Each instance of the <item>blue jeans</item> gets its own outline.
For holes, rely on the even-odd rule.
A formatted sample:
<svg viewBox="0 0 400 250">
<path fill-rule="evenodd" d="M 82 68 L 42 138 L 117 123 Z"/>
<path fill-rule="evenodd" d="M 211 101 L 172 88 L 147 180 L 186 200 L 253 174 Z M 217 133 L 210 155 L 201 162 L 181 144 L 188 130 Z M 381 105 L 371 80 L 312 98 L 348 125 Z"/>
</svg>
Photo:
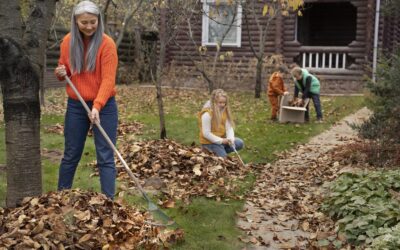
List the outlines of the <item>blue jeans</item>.
<svg viewBox="0 0 400 250">
<path fill-rule="evenodd" d="M 67 111 L 65 116 L 64 133 L 65 140 L 64 155 L 62 159 L 59 171 L 58 190 L 71 189 L 75 172 L 82 155 L 88 131 L 90 127 L 90 121 L 87 113 L 80 101 L 69 98 L 67 105 Z M 115 192 L 115 187 L 116 171 L 113 151 L 96 126 L 93 126 L 94 139 L 96 150 L 97 165 L 99 169 L 101 190 L 107 197 L 113 199 Z M 116 141 L 118 121 L 118 114 L 117 105 L 114 97 L 111 97 L 100 111 L 100 119 L 101 125 L 115 146 Z M 87 103 L 91 110 L 93 102 L 89 101 Z"/>
<path fill-rule="evenodd" d="M 226 157 L 228 153 L 234 152 L 234 150 L 230 145 L 222 144 L 202 144 L 203 147 L 213 152 L 217 155 L 221 157 Z M 235 142 L 235 148 L 237 151 L 243 148 L 244 147 L 244 143 L 242 139 L 235 137 L 234 144 Z"/>
<path fill-rule="evenodd" d="M 309 93 L 309 97 L 312 99 L 317 116 L 317 119 L 322 119 L 322 112 L 320 99 L 320 95 L 318 94 Z M 308 121 L 309 121 L 309 103 L 306 108 L 305 116 L 305 120 Z"/>
</svg>

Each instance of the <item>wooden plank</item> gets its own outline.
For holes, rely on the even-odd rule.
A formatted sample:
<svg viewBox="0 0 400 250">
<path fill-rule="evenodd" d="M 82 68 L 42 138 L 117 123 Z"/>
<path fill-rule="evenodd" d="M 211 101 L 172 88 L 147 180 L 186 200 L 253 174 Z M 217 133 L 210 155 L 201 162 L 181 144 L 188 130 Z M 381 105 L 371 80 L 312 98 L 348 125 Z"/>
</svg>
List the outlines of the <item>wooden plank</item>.
<svg viewBox="0 0 400 250">
<path fill-rule="evenodd" d="M 296 107 L 286 106 L 282 106 L 282 109 L 293 110 L 302 111 L 306 111 L 306 108 L 300 107 Z"/>
<path fill-rule="evenodd" d="M 44 84 L 45 88 L 52 88 L 65 87 L 66 82 L 59 81 L 56 77 L 54 73 L 54 69 L 50 68 L 44 74 Z"/>
<path fill-rule="evenodd" d="M 311 72 L 318 74 L 331 75 L 360 75 L 364 74 L 364 71 L 362 70 L 356 70 L 344 69 L 338 68 L 340 69 L 318 68 L 319 69 L 314 68 L 310 70 L 312 71 Z"/>
<path fill-rule="evenodd" d="M 284 57 L 295 57 L 299 55 L 301 53 L 297 51 L 298 52 L 286 52 L 282 53 L 286 56 Z"/>
<path fill-rule="evenodd" d="M 349 80 L 357 81 L 361 81 L 363 79 L 363 75 L 358 76 L 356 75 L 349 75 L 345 76 L 341 75 L 327 75 L 321 74 L 316 76 L 320 79 L 327 80 L 340 80 L 351 81 Z"/>
</svg>

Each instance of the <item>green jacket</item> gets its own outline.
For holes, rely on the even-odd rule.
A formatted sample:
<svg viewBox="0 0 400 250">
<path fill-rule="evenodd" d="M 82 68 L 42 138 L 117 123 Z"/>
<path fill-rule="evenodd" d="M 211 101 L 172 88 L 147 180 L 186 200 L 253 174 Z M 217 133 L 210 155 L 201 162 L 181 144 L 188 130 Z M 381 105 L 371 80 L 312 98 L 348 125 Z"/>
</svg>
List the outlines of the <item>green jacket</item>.
<svg viewBox="0 0 400 250">
<path fill-rule="evenodd" d="M 314 94 L 320 94 L 320 83 L 318 79 L 318 78 L 311 74 L 305 69 L 302 69 L 302 83 L 305 88 L 306 86 L 306 79 L 310 76 L 312 80 L 311 81 L 310 92 Z M 303 92 L 301 87 L 297 80 L 295 80 L 295 83 L 300 92 Z"/>
</svg>

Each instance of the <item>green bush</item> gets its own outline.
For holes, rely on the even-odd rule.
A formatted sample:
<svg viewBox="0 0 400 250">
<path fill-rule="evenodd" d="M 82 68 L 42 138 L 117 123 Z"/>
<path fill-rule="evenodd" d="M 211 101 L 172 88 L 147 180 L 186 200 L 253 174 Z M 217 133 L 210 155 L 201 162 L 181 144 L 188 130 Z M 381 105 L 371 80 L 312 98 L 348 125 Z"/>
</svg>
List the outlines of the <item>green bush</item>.
<svg viewBox="0 0 400 250">
<path fill-rule="evenodd" d="M 400 128 L 400 116 L 392 114 L 399 114 L 400 108 L 400 50 L 391 56 L 393 57 L 382 60 L 377 70 L 377 79 L 375 83 L 371 81 L 368 83 L 368 87 L 372 94 L 372 98 L 370 100 L 372 105 L 370 105 L 374 113 L 369 120 L 360 127 L 360 132 L 363 137 L 370 139 L 390 140 L 395 143 L 400 143 L 400 133 L 396 130 Z"/>
<path fill-rule="evenodd" d="M 375 166 L 379 167 L 391 165 L 397 166 L 400 165 L 400 161 L 398 159 L 399 151 L 396 149 L 400 148 L 400 133 L 397 132 L 400 130 L 400 116 L 395 114 L 400 114 L 400 50 L 400 48 L 396 53 L 392 54 L 390 58 L 383 59 L 380 63 L 377 72 L 377 78 L 376 82 L 369 81 L 368 87 L 372 95 L 369 100 L 371 104 L 370 107 L 374 112 L 368 121 L 358 127 L 360 135 L 364 138 L 374 140 L 372 154 L 367 156 L 375 161 Z"/>
<path fill-rule="evenodd" d="M 329 185 L 330 194 L 326 198 L 321 208 L 327 214 L 337 220 L 338 228 L 339 232 L 344 234 L 349 242 L 358 245 L 366 243 L 369 244 L 377 237 L 385 233 L 386 230 L 396 225 L 400 222 L 400 202 L 392 197 L 400 190 L 400 171 L 373 172 L 368 172 L 356 174 L 347 173 L 342 175 L 335 181 Z"/>
<path fill-rule="evenodd" d="M 371 247 L 365 249 L 368 250 L 396 250 L 400 249 L 400 224 L 397 224 L 397 225 L 389 229 L 383 230 L 382 235 L 374 239 L 372 243 L 371 242 Z"/>
</svg>

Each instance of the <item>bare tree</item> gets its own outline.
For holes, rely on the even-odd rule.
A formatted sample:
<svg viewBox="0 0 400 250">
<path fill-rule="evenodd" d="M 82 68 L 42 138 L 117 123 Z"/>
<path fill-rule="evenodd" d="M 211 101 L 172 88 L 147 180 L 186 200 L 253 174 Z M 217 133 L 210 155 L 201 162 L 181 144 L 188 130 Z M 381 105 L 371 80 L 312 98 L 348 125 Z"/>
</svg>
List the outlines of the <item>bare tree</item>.
<svg viewBox="0 0 400 250">
<path fill-rule="evenodd" d="M 108 15 L 109 5 L 113 5 L 115 9 L 120 9 L 120 11 L 123 15 L 123 16 L 120 29 L 116 34 L 111 34 L 111 32 L 108 26 L 106 28 L 106 33 L 112 36 L 116 42 L 117 49 L 119 47 L 129 26 L 135 15 L 141 7 L 143 3 L 143 0 L 135 1 L 130 1 L 132 0 L 125 1 L 107 0 L 102 10 L 104 17 L 105 22 L 107 25 L 108 21 L 108 19 L 109 13 Z"/>
<path fill-rule="evenodd" d="M 259 0 L 246 0 L 243 5 L 243 9 L 245 20 L 247 33 L 252 53 L 257 60 L 256 73 L 255 98 L 260 98 L 261 94 L 262 78 L 262 72 L 264 63 L 265 55 L 265 46 L 267 37 L 267 33 L 273 20 L 289 14 L 289 11 L 295 11 L 299 9 L 303 4 L 303 0 L 283 0 L 271 1 L 265 0 L 260 2 Z M 258 37 L 253 37 L 250 32 L 249 24 L 251 20 L 256 24 L 258 31 Z M 258 47 L 255 46 L 253 39 L 258 39 Z"/>
<path fill-rule="evenodd" d="M 162 81 L 162 74 L 164 70 L 164 66 L 166 54 L 167 36 L 167 22 L 166 18 L 167 7 L 159 0 L 159 5 L 160 27 L 159 32 L 160 44 L 160 48 L 156 75 L 156 79 L 153 78 L 153 82 L 155 82 L 157 96 L 157 101 L 159 113 L 160 127 L 160 138 L 165 139 L 167 135 L 166 127 L 165 125 L 165 121 L 164 106 L 162 96 L 162 87 L 161 89 Z"/>
<path fill-rule="evenodd" d="M 155 23 L 159 23 L 159 52 L 156 72 L 151 72 L 153 81 L 156 87 L 160 124 L 160 138 L 162 139 L 166 138 L 167 134 L 165 123 L 165 118 L 163 101 L 162 96 L 162 88 L 161 88 L 164 76 L 165 66 L 167 51 L 166 52 L 167 45 L 171 43 L 178 31 L 178 24 L 182 23 L 187 11 L 190 10 L 193 3 L 198 1 L 188 0 L 156 0 L 154 7 L 154 13 Z"/>
<path fill-rule="evenodd" d="M 220 59 L 221 49 L 227 36 L 232 29 L 233 28 L 237 27 L 238 17 L 238 8 L 241 3 L 240 0 L 235 1 L 233 0 L 221 5 L 220 3 L 216 3 L 216 14 L 205 13 L 201 9 L 200 14 L 204 15 L 217 25 L 222 28 L 218 33 L 215 44 L 215 51 L 209 52 L 206 46 L 202 46 L 196 39 L 192 30 L 194 25 L 195 19 L 199 15 L 194 11 L 188 12 L 185 22 L 187 26 L 186 29 L 182 29 L 181 31 L 190 41 L 193 47 L 182 46 L 179 41 L 180 40 L 174 39 L 174 43 L 185 55 L 192 63 L 196 71 L 200 73 L 203 78 L 206 81 L 210 94 L 216 86 L 219 76 L 216 72 L 218 65 L 218 57 Z M 228 20 L 221 21 L 217 19 L 215 15 L 221 14 L 226 16 L 225 10 L 223 10 L 223 7 L 229 9 L 232 14 Z M 199 53 L 195 56 L 188 52 L 193 50 Z M 198 1 L 196 1 L 195 5 L 198 5 Z"/>
<path fill-rule="evenodd" d="M 43 72 L 44 60 L 48 30 L 52 18 L 56 0 L 39 0 L 31 1 L 31 8 L 25 25 L 23 26 L 19 1 L 9 0 L 1 0 L 0 5 L 0 58 L 0 81 L 3 98 L 4 115 L 6 131 L 5 135 L 6 139 L 7 189 L 6 206 L 15 207 L 23 197 L 39 195 L 42 191 L 42 184 L 40 150 L 40 114 L 39 87 Z"/>
</svg>

